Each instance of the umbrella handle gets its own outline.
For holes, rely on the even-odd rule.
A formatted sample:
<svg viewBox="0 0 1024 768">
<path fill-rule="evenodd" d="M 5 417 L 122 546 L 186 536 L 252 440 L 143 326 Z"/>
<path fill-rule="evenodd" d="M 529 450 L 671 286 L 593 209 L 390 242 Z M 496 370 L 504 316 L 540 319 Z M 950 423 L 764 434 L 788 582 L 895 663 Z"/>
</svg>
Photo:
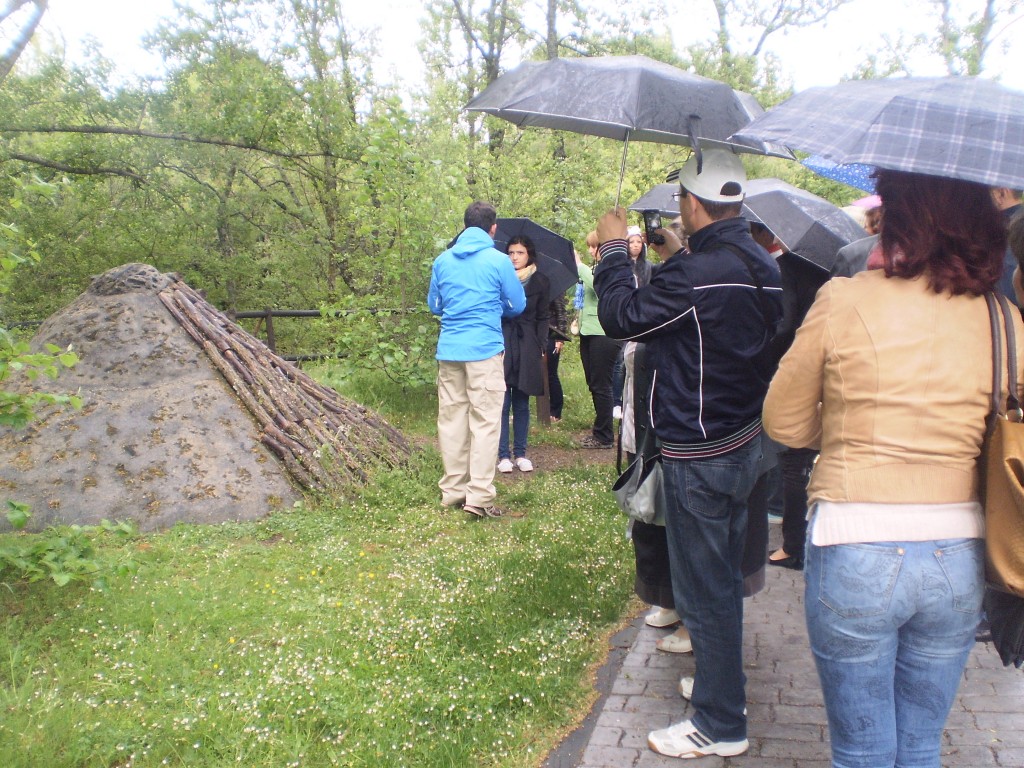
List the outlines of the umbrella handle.
<svg viewBox="0 0 1024 768">
<path fill-rule="evenodd" d="M 620 168 L 620 175 L 616 194 L 614 207 L 618 209 L 624 175 L 627 156 L 629 140 L 629 132 L 627 129 L 625 136 L 624 145 Z"/>
</svg>

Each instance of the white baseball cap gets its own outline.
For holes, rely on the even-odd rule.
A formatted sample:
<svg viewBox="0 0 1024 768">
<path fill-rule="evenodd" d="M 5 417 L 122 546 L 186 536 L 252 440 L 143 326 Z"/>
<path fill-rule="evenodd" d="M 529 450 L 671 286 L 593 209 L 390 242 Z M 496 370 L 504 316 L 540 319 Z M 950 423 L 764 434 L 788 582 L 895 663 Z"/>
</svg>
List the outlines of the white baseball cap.
<svg viewBox="0 0 1024 768">
<path fill-rule="evenodd" d="M 699 198 L 707 201 L 729 203 L 742 202 L 745 196 L 744 188 L 747 177 L 742 163 L 738 155 L 729 150 L 715 148 L 693 153 L 680 169 L 669 174 L 667 181 L 678 181 L 682 187 Z M 699 161 L 702 166 L 698 173 Z"/>
</svg>

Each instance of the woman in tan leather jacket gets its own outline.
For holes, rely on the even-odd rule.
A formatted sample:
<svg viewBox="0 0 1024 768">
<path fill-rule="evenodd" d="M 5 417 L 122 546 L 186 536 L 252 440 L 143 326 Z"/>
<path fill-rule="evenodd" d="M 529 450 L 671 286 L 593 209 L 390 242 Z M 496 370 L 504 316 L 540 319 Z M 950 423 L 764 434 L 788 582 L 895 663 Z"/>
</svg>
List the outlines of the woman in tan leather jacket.
<svg viewBox="0 0 1024 768">
<path fill-rule="evenodd" d="M 992 290 L 1001 274 L 1006 232 L 986 187 L 973 183 L 879 169 L 876 184 L 885 208 L 878 254 L 873 257 L 883 268 L 831 281 L 822 288 L 772 382 L 764 404 L 764 427 L 771 437 L 788 446 L 822 449 L 807 489 L 810 507 L 805 569 L 807 626 L 828 713 L 834 766 L 845 768 L 939 768 L 939 742 L 978 624 L 983 593 L 984 522 L 977 494 L 977 463 L 990 401 L 992 359 L 989 315 L 984 294 Z M 1024 327 L 1013 311 L 1019 359 L 1024 360 Z"/>
</svg>

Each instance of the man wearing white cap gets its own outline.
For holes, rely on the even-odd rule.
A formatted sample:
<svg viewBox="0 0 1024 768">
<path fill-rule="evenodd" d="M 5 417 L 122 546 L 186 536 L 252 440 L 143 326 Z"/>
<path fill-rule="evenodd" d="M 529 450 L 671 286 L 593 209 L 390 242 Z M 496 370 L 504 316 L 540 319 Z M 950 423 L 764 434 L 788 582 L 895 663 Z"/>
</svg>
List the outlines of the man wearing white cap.
<svg viewBox="0 0 1024 768">
<path fill-rule="evenodd" d="M 636 288 L 626 249 L 624 212 L 619 209 L 602 216 L 597 229 L 602 261 L 595 275 L 599 319 L 610 336 L 644 342 L 655 375 L 650 418 L 661 444 L 668 509 L 666 524 L 674 597 L 692 640 L 696 666 L 695 678 L 681 680 L 680 691 L 694 706 L 693 718 L 649 734 L 648 745 L 661 754 L 685 758 L 739 755 L 748 749 L 742 652 L 742 560 L 747 519 L 747 499 L 754 484 L 761 452 L 761 406 L 773 370 L 769 342 L 782 315 L 780 270 L 750 236 L 749 225 L 740 215 L 746 177 L 740 158 L 726 150 L 695 151 L 678 174 L 680 216 L 689 240 L 690 254 L 671 230 L 658 230 L 666 243 L 655 246 L 665 263 L 654 274 L 648 287 Z"/>
</svg>

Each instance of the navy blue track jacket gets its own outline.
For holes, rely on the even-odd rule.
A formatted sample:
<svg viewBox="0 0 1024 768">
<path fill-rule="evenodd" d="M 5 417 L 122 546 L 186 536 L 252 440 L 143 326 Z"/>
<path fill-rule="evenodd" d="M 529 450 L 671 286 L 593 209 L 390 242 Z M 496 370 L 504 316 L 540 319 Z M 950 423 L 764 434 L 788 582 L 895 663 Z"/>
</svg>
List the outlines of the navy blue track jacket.
<svg viewBox="0 0 1024 768">
<path fill-rule="evenodd" d="M 601 245 L 602 260 L 594 276 L 600 322 L 610 337 L 647 343 L 647 356 L 654 370 L 654 395 L 651 401 L 651 422 L 659 439 L 668 445 L 664 455 L 674 458 L 706 458 L 733 450 L 760 434 L 760 415 L 769 380 L 754 364 L 754 359 L 771 338 L 782 316 L 781 274 L 773 259 L 751 239 L 747 222 L 739 217 L 713 222 L 689 238 L 690 254 L 679 253 L 655 269 L 649 286 L 636 288 L 625 240 L 613 240 Z M 749 257 L 763 286 L 769 318 L 767 327 L 755 283 L 746 265 L 725 243 L 738 247 Z"/>
</svg>

